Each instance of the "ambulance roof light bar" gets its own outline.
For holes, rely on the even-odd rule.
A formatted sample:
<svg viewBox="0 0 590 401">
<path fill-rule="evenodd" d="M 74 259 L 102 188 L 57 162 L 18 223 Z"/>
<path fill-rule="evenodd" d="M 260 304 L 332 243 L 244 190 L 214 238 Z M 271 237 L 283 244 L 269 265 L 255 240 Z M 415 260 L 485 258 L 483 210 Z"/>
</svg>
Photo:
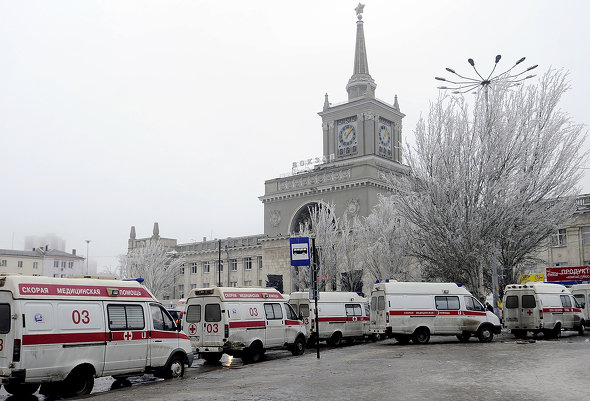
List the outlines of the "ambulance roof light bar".
<svg viewBox="0 0 590 401">
<path fill-rule="evenodd" d="M 122 281 L 136 281 L 140 283 L 142 283 L 146 280 L 143 278 L 140 277 L 136 278 L 123 278 Z"/>
</svg>

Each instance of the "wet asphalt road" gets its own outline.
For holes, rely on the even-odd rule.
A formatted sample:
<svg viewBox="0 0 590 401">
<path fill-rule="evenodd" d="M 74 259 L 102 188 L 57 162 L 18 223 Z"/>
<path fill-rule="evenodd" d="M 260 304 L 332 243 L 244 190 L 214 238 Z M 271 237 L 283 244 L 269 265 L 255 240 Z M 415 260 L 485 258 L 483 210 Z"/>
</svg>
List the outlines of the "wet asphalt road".
<svg viewBox="0 0 590 401">
<path fill-rule="evenodd" d="M 292 400 L 311 399 L 334 400 L 426 399 L 439 400 L 585 400 L 590 390 L 590 332 L 581 337 L 569 332 L 558 340 L 549 341 L 537 340 L 518 341 L 508 334 L 499 335 L 492 343 L 483 344 L 472 338 L 467 344 L 461 344 L 453 337 L 432 337 L 430 345 L 401 345 L 392 340 L 333 348 L 321 348 L 321 358 L 317 360 L 315 349 L 309 349 L 302 357 L 293 357 L 289 352 L 279 351 L 268 352 L 264 362 L 246 366 L 238 359 L 224 357 L 220 364 L 211 365 L 197 359 L 182 379 L 163 381 L 147 375 L 131 381 L 131 386 L 110 391 L 113 380 L 109 378 L 97 378 L 94 393 L 86 398 L 94 401 L 159 400 Z M 14 400 L 1 389 L 0 400 Z M 31 400 L 48 400 L 43 395 Z"/>
</svg>

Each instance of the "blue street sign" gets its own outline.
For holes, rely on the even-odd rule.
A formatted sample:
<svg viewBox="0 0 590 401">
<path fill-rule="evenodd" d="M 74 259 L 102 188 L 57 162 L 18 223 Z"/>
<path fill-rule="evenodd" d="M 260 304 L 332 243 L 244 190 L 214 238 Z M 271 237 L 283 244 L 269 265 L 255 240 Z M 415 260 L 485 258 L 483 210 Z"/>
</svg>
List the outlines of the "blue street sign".
<svg viewBox="0 0 590 401">
<path fill-rule="evenodd" d="M 291 266 L 310 266 L 310 261 L 309 238 L 307 237 L 294 237 L 290 238 L 291 260 Z"/>
</svg>

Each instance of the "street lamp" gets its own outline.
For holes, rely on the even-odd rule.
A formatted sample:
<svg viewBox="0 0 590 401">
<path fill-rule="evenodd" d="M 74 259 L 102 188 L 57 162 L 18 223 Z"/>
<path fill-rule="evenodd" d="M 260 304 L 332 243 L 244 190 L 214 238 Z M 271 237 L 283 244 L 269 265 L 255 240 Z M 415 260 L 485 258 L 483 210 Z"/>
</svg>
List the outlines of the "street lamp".
<svg viewBox="0 0 590 401">
<path fill-rule="evenodd" d="M 474 60 L 470 58 L 467 60 L 477 75 L 476 77 L 468 77 L 460 74 L 451 68 L 445 68 L 446 71 L 456 76 L 461 79 L 454 78 L 452 80 L 441 77 L 435 77 L 435 79 L 450 84 L 449 86 L 441 86 L 437 89 L 446 90 L 450 90 L 452 94 L 463 94 L 478 89 L 483 89 L 484 93 L 484 101 L 487 112 L 488 108 L 488 92 L 489 86 L 493 83 L 501 83 L 508 88 L 521 85 L 523 81 L 534 77 L 536 75 L 532 74 L 524 76 L 524 74 L 538 67 L 538 65 L 531 66 L 519 72 L 512 71 L 527 58 L 521 57 L 514 65 L 504 72 L 493 75 L 502 56 L 498 54 L 495 58 L 494 65 L 490 73 L 484 78 L 476 68 Z M 498 267 L 494 256 L 492 254 L 492 276 L 493 298 L 493 305 L 494 313 L 498 314 L 499 294 L 498 271 Z"/>
<path fill-rule="evenodd" d="M 86 275 L 89 275 L 89 242 L 90 244 L 91 240 L 86 240 L 87 246 L 86 263 L 86 269 L 87 267 Z"/>
</svg>

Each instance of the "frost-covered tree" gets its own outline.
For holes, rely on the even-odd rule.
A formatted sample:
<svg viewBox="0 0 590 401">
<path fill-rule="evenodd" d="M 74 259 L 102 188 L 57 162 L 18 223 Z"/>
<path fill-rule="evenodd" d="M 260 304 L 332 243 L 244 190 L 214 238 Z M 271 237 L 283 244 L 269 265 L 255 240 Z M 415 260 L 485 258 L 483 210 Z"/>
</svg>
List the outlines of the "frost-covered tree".
<svg viewBox="0 0 590 401">
<path fill-rule="evenodd" d="M 357 248 L 357 254 L 371 282 L 388 278 L 403 281 L 410 281 L 419 279 L 411 270 L 411 259 L 408 254 L 407 247 L 408 229 L 407 224 L 393 198 L 380 196 L 378 203 L 374 208 L 370 215 L 360 221 L 356 228 Z"/>
<path fill-rule="evenodd" d="M 357 237 L 358 218 L 345 213 L 338 221 L 340 236 L 337 241 L 336 248 L 338 257 L 338 270 L 340 274 L 340 286 L 342 291 L 351 291 L 358 292 L 362 291 L 363 285 L 363 262 L 358 258 Z"/>
<path fill-rule="evenodd" d="M 338 251 L 337 246 L 339 235 L 335 213 L 335 206 L 333 203 L 328 205 L 324 204 L 320 204 L 316 207 L 311 208 L 310 213 L 310 217 L 311 225 L 310 229 L 315 238 L 315 242 L 318 252 L 318 258 L 320 263 L 318 276 L 320 277 L 319 286 L 319 290 L 335 290 L 338 277 Z"/>
<path fill-rule="evenodd" d="M 529 260 L 548 235 L 573 214 L 577 183 L 581 176 L 580 167 L 588 156 L 582 149 L 584 137 L 582 126 L 574 124 L 569 116 L 558 108 L 559 101 L 568 88 L 567 75 L 559 71 L 549 70 L 540 80 L 539 84 L 509 88 L 502 79 L 481 91 L 471 109 L 463 98 L 445 97 L 432 104 L 426 121 L 420 119 L 415 132 L 416 146 L 407 149 L 407 161 L 411 172 L 409 176 L 400 178 L 392 177 L 392 184 L 397 188 L 396 197 L 401 213 L 411 224 L 409 247 L 412 255 L 420 260 L 431 277 L 448 281 L 463 281 L 481 298 L 490 287 L 489 280 L 492 262 L 499 263 L 508 279 L 513 280 L 519 266 Z"/>
<path fill-rule="evenodd" d="M 141 277 L 144 278 L 143 285 L 151 291 L 157 299 L 162 299 L 164 295 L 169 293 L 171 285 L 173 285 L 175 275 L 184 262 L 183 258 L 177 256 L 172 252 L 168 252 L 159 240 L 154 240 L 146 242 L 145 246 L 132 249 L 127 255 L 121 255 L 120 259 L 121 271 L 124 277 L 131 278 Z"/>
</svg>

